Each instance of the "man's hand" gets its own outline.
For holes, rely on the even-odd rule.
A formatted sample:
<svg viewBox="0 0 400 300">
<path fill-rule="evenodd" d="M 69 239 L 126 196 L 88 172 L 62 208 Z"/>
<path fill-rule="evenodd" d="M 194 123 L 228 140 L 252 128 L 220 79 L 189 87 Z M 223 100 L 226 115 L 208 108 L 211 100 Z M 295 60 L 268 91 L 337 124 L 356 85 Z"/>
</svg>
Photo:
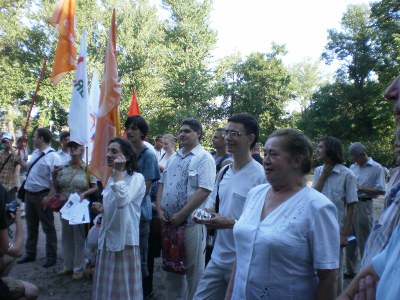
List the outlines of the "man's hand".
<svg viewBox="0 0 400 300">
<path fill-rule="evenodd" d="M 376 298 L 376 283 L 373 278 L 373 277 L 369 275 L 364 278 L 359 279 L 359 290 L 357 294 L 355 295 L 354 299 L 359 300 L 375 300 Z"/>
<path fill-rule="evenodd" d="M 177 227 L 183 223 L 185 221 L 186 217 L 187 216 L 182 215 L 181 211 L 176 213 L 170 218 L 169 222 L 172 226 Z"/>
<path fill-rule="evenodd" d="M 234 227 L 235 221 L 234 219 L 226 217 L 220 214 L 215 213 L 211 213 L 212 216 L 211 219 L 205 220 L 194 218 L 193 219 L 196 223 L 203 224 L 209 229 L 230 229 Z"/>
<path fill-rule="evenodd" d="M 102 203 L 98 202 L 93 202 L 92 205 L 91 210 L 92 208 L 92 212 L 96 213 L 94 214 L 99 214 L 103 212 L 104 210 Z"/>
<path fill-rule="evenodd" d="M 169 219 L 167 215 L 164 211 L 164 210 L 158 207 L 157 208 L 157 212 L 159 217 L 162 224 L 169 223 Z"/>
<path fill-rule="evenodd" d="M 348 238 L 346 236 L 340 235 L 340 246 L 341 248 L 346 247 L 347 247 L 348 243 Z"/>
</svg>

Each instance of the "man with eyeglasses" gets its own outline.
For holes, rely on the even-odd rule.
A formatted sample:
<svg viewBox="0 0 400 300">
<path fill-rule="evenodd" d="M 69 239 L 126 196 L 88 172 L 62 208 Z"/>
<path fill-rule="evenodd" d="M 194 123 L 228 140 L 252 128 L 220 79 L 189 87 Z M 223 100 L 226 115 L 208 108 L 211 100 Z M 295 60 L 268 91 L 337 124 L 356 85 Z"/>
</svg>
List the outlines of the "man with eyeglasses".
<svg viewBox="0 0 400 300">
<path fill-rule="evenodd" d="M 16 198 L 16 193 L 18 186 L 19 175 L 21 158 L 17 154 L 15 150 L 12 145 L 14 140 L 12 135 L 8 133 L 4 133 L 1 138 L 1 142 L 4 148 L 0 152 L 0 183 L 5 187 L 6 191 L 6 203 L 9 203 Z"/>
<path fill-rule="evenodd" d="M 163 227 L 174 227 L 183 226 L 184 234 L 183 245 L 184 243 L 185 255 L 184 262 L 187 274 L 183 275 L 171 272 L 166 272 L 166 281 L 167 299 L 192 299 L 196 290 L 204 269 L 205 230 L 204 226 L 200 224 L 196 224 L 191 218 L 192 212 L 197 208 L 203 206 L 205 201 L 213 189 L 216 171 L 214 160 L 209 152 L 204 149 L 200 144 L 203 132 L 201 123 L 197 119 L 187 118 L 181 122 L 179 134 L 179 140 L 181 148 L 168 162 L 161 177 L 160 184 L 157 195 L 157 209 Z"/>
<path fill-rule="evenodd" d="M 227 150 L 233 157 L 233 163 L 221 169 L 220 174 L 217 179 L 213 192 L 210 198 L 208 211 L 213 212 L 211 220 L 196 221 L 206 225 L 208 229 L 217 229 L 213 252 L 210 260 L 204 272 L 195 295 L 194 299 L 223 299 L 225 295 L 229 282 L 232 269 L 235 259 L 235 245 L 233 235 L 233 227 L 235 223 L 241 216 L 248 191 L 252 188 L 258 185 L 266 182 L 265 173 L 263 167 L 256 161 L 252 157 L 250 149 L 257 143 L 259 136 L 259 126 L 257 120 L 249 114 L 238 114 L 229 118 L 226 129 L 223 133 L 225 143 Z M 218 213 L 214 213 L 217 206 L 218 206 Z M 216 201 L 218 193 L 218 204 Z"/>
</svg>

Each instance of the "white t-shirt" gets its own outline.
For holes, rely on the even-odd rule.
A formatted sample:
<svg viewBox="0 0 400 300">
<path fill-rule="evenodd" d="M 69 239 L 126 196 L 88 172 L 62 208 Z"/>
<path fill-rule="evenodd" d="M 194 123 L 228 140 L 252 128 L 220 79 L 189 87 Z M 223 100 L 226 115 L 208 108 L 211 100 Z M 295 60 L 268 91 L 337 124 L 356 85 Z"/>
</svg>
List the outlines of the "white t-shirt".
<svg viewBox="0 0 400 300">
<path fill-rule="evenodd" d="M 248 191 L 258 185 L 266 183 L 265 173 L 263 168 L 258 162 L 251 160 L 248 164 L 238 171 L 234 173 L 231 167 L 225 173 L 219 185 L 219 196 L 220 200 L 219 205 L 219 213 L 227 217 L 237 220 L 239 219 L 242 213 Z M 235 259 L 235 245 L 232 229 L 222 229 L 216 231 L 216 238 L 211 258 L 216 265 L 224 269 L 231 270 Z M 217 186 L 216 185 L 212 193 L 214 205 L 216 194 Z M 223 172 L 224 168 L 220 171 Z"/>
<path fill-rule="evenodd" d="M 308 300 L 315 299 L 318 282 L 316 269 L 337 269 L 339 265 L 339 231 L 336 216 L 336 208 L 328 198 L 311 188 L 305 187 L 277 207 L 260 222 L 261 214 L 270 185 L 266 184 L 255 187 L 249 192 L 242 215 L 234 227 L 237 266 L 232 299 L 285 299 Z"/>
</svg>

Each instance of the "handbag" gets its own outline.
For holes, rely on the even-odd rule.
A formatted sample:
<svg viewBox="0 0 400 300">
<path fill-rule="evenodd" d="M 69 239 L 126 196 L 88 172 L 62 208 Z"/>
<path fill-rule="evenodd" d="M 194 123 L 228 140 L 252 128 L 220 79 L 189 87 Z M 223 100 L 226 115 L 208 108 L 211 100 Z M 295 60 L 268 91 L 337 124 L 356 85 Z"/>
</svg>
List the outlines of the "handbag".
<svg viewBox="0 0 400 300">
<path fill-rule="evenodd" d="M 58 212 L 67 201 L 68 200 L 66 196 L 64 194 L 60 193 L 55 193 L 53 194 L 48 196 L 48 197 L 44 202 L 44 206 L 43 204 L 45 211 L 48 207 L 49 208 L 57 212 Z M 72 180 L 79 171 L 79 168 L 77 168 L 71 176 L 67 184 L 67 186 L 69 186 Z"/>
<path fill-rule="evenodd" d="M 44 205 L 44 208 L 45 210 L 49 208 L 57 212 L 58 212 L 67 201 L 67 200 L 66 196 L 60 193 L 55 193 L 48 198 Z"/>
<path fill-rule="evenodd" d="M 25 190 L 24 185 L 25 187 L 26 178 L 21 184 L 21 185 L 18 190 L 17 194 L 17 198 L 24 202 L 25 198 Z"/>
<path fill-rule="evenodd" d="M 183 275 L 186 274 L 185 258 L 184 235 L 184 226 L 175 227 L 167 224 L 162 224 L 162 267 L 164 271 L 169 272 L 175 273 Z"/>
</svg>

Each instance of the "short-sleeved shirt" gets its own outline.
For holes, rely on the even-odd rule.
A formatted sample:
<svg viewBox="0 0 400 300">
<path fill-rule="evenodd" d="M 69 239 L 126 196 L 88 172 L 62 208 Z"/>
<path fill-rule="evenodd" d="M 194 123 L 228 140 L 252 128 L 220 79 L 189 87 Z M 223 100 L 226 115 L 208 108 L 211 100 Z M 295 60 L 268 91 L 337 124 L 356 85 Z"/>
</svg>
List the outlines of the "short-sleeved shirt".
<svg viewBox="0 0 400 300">
<path fill-rule="evenodd" d="M 3 166 L 2 170 L 0 172 L 0 183 L 3 184 L 4 188 L 8 191 L 15 187 L 18 187 L 18 178 L 20 167 L 18 163 L 18 157 L 2 150 L 1 152 L 0 150 L 0 168 Z"/>
<path fill-rule="evenodd" d="M 266 183 L 265 173 L 263 167 L 253 159 L 248 164 L 236 172 L 235 173 L 229 165 L 227 170 L 219 184 L 219 213 L 227 217 L 237 220 L 240 218 L 245 203 L 246 197 L 250 189 L 258 185 Z M 217 266 L 228 270 L 232 268 L 236 255 L 233 233 L 233 229 L 222 229 L 217 231 L 216 239 L 212 255 L 212 260 Z M 211 196 L 215 204 L 215 202 L 217 187 L 215 187 Z"/>
<path fill-rule="evenodd" d="M 86 165 L 82 162 L 81 166 L 78 167 L 78 169 L 73 168 L 69 165 L 63 168 L 59 173 L 57 178 L 61 191 L 59 191 L 68 198 L 70 194 L 77 193 L 81 193 L 87 190 L 87 184 Z M 96 184 L 96 178 L 90 174 L 89 179 L 90 184 Z"/>
<path fill-rule="evenodd" d="M 372 266 L 375 271 L 380 279 L 379 283 L 377 287 L 376 295 L 376 299 L 393 300 L 399 299 L 400 293 L 400 286 L 398 281 L 400 276 L 400 262 L 399 258 L 400 254 L 400 227 L 398 224 L 394 231 L 386 248 L 379 254 L 372 259 Z"/>
<path fill-rule="evenodd" d="M 287 299 L 306 300 L 315 299 L 318 284 L 317 269 L 337 269 L 339 265 L 339 230 L 336 215 L 336 208 L 328 198 L 311 188 L 305 187 L 282 203 L 272 211 L 261 221 L 261 214 L 270 185 L 266 184 L 250 189 L 241 217 L 234 227 L 234 233 L 237 265 L 232 299 Z"/>
<path fill-rule="evenodd" d="M 160 174 L 157 160 L 156 156 L 153 151 L 152 151 L 145 146 L 140 153 L 138 159 L 139 166 L 140 168 L 140 172 L 143 176 L 146 181 L 148 180 L 155 181 L 159 179 L 160 179 Z"/>
<path fill-rule="evenodd" d="M 350 168 L 353 172 L 356 177 L 357 181 L 357 185 L 361 187 L 367 187 L 375 189 L 385 193 L 385 176 L 384 171 L 381 165 L 373 160 L 370 156 L 367 161 L 364 165 L 360 166 L 360 165 L 356 163 L 351 165 Z M 362 198 L 369 197 L 375 198 L 378 196 L 372 196 L 369 194 L 358 192 L 358 197 Z"/>
<path fill-rule="evenodd" d="M 63 166 L 64 166 L 68 165 L 70 160 L 71 160 L 71 157 L 69 153 L 66 153 L 61 149 L 57 151 L 58 156 L 59 155 L 62 167 Z"/>
<path fill-rule="evenodd" d="M 62 165 L 58 154 L 56 154 L 52 148 L 49 147 L 44 150 L 45 155 L 38 160 L 35 164 L 29 171 L 25 185 L 25 189 L 31 192 L 37 192 L 41 191 L 45 189 L 50 189 L 52 185 L 52 171 L 54 168 L 54 166 Z M 28 167 L 30 167 L 35 160 L 42 154 L 37 148 L 33 153 L 28 162 Z"/>
<path fill-rule="evenodd" d="M 163 173 L 160 181 L 163 185 L 163 190 L 161 204 L 162 209 L 166 212 L 167 216 L 171 217 L 185 206 L 189 198 L 188 191 L 190 184 L 191 190 L 195 190 L 199 188 L 203 188 L 212 192 L 214 186 L 216 173 L 214 160 L 210 154 L 204 150 L 202 146 L 198 145 L 184 156 L 184 148 L 181 149 L 169 160 Z M 189 174 L 189 168 L 192 159 L 196 159 L 195 156 L 200 156 L 200 160 L 196 170 L 194 170 L 193 174 Z M 189 215 L 186 221 L 190 224 L 194 223 Z"/>
<path fill-rule="evenodd" d="M 336 164 L 331 171 L 322 189 L 322 194 L 324 194 L 327 198 L 333 202 L 337 209 L 339 226 L 342 231 L 347 214 L 347 205 L 358 201 L 356 179 L 354 173 L 348 168 L 340 164 Z M 320 166 L 315 169 L 314 177 L 313 181 L 312 186 L 315 187 L 322 172 L 324 166 Z"/>
</svg>

